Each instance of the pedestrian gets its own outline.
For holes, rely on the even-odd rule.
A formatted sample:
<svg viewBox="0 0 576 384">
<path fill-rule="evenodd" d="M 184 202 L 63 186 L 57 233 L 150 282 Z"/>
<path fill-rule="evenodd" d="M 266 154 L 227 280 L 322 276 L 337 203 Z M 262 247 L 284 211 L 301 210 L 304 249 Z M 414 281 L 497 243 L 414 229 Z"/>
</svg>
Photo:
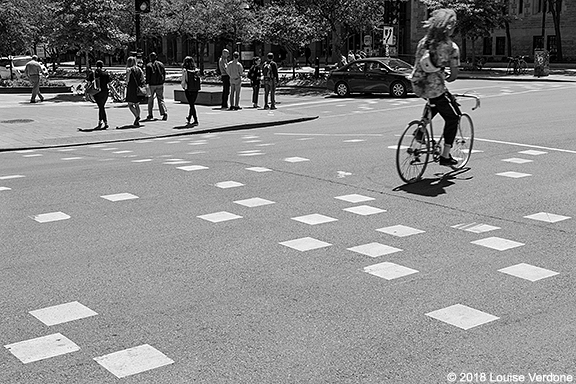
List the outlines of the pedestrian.
<svg viewBox="0 0 576 384">
<path fill-rule="evenodd" d="M 347 58 L 347 62 L 350 63 L 355 60 L 355 56 L 353 50 L 349 50 Z"/>
<path fill-rule="evenodd" d="M 239 105 L 240 96 L 242 79 L 241 77 L 243 73 L 244 69 L 242 65 L 239 61 L 239 53 L 235 51 L 233 54 L 233 60 L 228 63 L 227 69 L 230 79 L 230 106 L 229 110 L 238 110 L 242 109 Z"/>
<path fill-rule="evenodd" d="M 166 105 L 164 99 L 164 86 L 166 75 L 165 66 L 161 61 L 157 60 L 157 56 L 155 52 L 149 54 L 149 61 L 146 66 L 146 82 L 148 86 L 148 92 L 149 96 L 148 103 L 148 111 L 147 120 L 153 120 L 154 95 L 157 98 L 159 111 L 163 121 L 167 121 L 168 117 Z"/>
<path fill-rule="evenodd" d="M 258 101 L 259 95 L 259 91 L 261 84 L 261 74 L 262 72 L 260 66 L 261 61 L 260 57 L 253 57 L 253 63 L 251 67 L 248 72 L 248 77 L 250 80 L 253 91 L 252 96 L 253 108 L 259 108 Z"/>
<path fill-rule="evenodd" d="M 93 97 L 97 105 L 99 110 L 98 117 L 98 125 L 93 129 L 98 130 L 104 130 L 108 128 L 108 122 L 105 107 L 108 97 L 108 84 L 110 81 L 110 77 L 107 71 L 103 67 L 103 61 L 99 60 L 96 63 L 96 70 L 89 72 L 87 80 L 90 82 L 95 81 L 100 89 L 98 93 L 94 94 Z"/>
<path fill-rule="evenodd" d="M 276 105 L 275 94 L 276 87 L 279 80 L 277 64 L 274 61 L 274 53 L 268 53 L 267 59 L 262 68 L 263 81 L 264 85 L 264 109 L 276 109 Z M 268 100 L 270 96 L 270 107 L 268 104 Z"/>
<path fill-rule="evenodd" d="M 221 56 L 218 63 L 219 69 L 221 75 L 221 79 L 223 84 L 222 98 L 221 107 L 223 109 L 228 109 L 228 98 L 230 91 L 230 77 L 227 69 L 228 65 L 228 61 L 229 51 L 223 48 Z"/>
<path fill-rule="evenodd" d="M 201 89 L 201 83 L 199 75 L 199 71 L 196 67 L 194 59 L 190 56 L 186 56 L 182 65 L 182 74 L 181 85 L 184 90 L 189 106 L 189 111 L 186 119 L 187 125 L 195 126 L 199 125 L 195 105 L 199 90 Z M 194 119 L 192 123 L 189 121 L 193 118 Z"/>
<path fill-rule="evenodd" d="M 43 70 L 37 55 L 33 55 L 32 60 L 27 63 L 25 67 L 25 74 L 28 78 L 31 84 L 32 88 L 31 99 L 30 103 L 36 103 L 36 97 L 37 95 L 42 103 L 44 98 L 40 91 L 40 78 L 43 73 Z"/>
<path fill-rule="evenodd" d="M 460 62 L 459 46 L 451 40 L 457 20 L 455 11 L 451 9 L 438 9 L 433 12 L 428 20 L 424 23 L 427 33 L 419 42 L 416 49 L 414 69 L 411 76 L 414 92 L 417 96 L 426 99 L 433 105 L 432 110 L 433 115 L 440 114 L 445 121 L 443 135 L 445 144 L 439 159 L 439 164 L 445 166 L 453 166 L 459 162 L 451 156 L 450 152 L 457 132 L 460 112 L 458 105 L 448 90 L 446 83 L 457 79 Z M 421 140 L 422 132 L 417 130 L 414 134 L 417 141 Z M 449 76 L 445 72 L 445 67 L 450 69 Z"/>
<path fill-rule="evenodd" d="M 340 56 L 339 62 L 337 64 L 337 68 L 340 68 L 348 64 L 346 57 L 342 54 L 340 52 L 339 56 Z"/>
<path fill-rule="evenodd" d="M 305 49 L 305 53 L 306 65 L 308 66 L 312 66 L 312 64 L 310 60 L 311 54 L 311 50 L 308 45 L 307 47 L 306 45 Z"/>
<path fill-rule="evenodd" d="M 136 127 L 140 127 L 140 108 L 139 103 L 144 101 L 146 97 L 139 92 L 145 89 L 145 80 L 143 71 L 137 64 L 136 59 L 133 55 L 127 58 L 126 73 L 127 83 L 126 96 L 126 100 L 128 103 L 129 110 L 131 111 L 135 118 L 133 125 Z"/>
</svg>

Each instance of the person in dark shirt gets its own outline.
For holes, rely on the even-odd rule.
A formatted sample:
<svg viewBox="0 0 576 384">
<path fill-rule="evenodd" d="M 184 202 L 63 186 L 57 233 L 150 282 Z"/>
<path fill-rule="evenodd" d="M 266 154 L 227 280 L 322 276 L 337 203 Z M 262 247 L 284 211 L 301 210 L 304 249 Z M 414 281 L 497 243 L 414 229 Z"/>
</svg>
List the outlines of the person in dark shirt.
<svg viewBox="0 0 576 384">
<path fill-rule="evenodd" d="M 107 71 L 103 67 L 103 63 L 100 59 L 96 63 L 96 71 L 90 71 L 88 75 L 88 81 L 92 81 L 96 80 L 97 84 L 100 88 L 100 92 L 93 95 L 99 110 L 99 116 L 98 125 L 93 129 L 97 130 L 106 129 L 108 128 L 108 122 L 106 113 L 105 109 L 105 105 L 108 98 L 109 91 L 108 90 L 108 84 L 110 81 L 110 77 Z"/>
<path fill-rule="evenodd" d="M 162 120 L 166 121 L 168 117 L 166 105 L 164 99 L 164 86 L 166 73 L 164 64 L 158 60 L 155 52 L 151 52 L 149 56 L 150 62 L 147 63 L 146 68 L 146 82 L 149 88 L 148 111 L 147 120 L 153 120 L 154 95 L 157 98 L 159 111 L 162 116 Z"/>
</svg>

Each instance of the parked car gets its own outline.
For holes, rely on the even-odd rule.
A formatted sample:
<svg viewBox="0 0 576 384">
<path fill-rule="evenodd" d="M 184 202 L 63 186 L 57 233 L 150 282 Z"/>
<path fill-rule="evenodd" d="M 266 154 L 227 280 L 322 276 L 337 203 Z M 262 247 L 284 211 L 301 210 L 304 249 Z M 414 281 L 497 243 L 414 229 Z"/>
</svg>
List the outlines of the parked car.
<svg viewBox="0 0 576 384">
<path fill-rule="evenodd" d="M 19 74 L 18 78 L 19 77 L 25 73 L 25 68 L 27 63 L 32 60 L 32 56 L 13 56 L 12 59 L 13 70 Z M 48 76 L 48 70 L 46 66 L 42 63 L 40 63 L 41 68 L 42 68 L 43 75 Z"/>
<path fill-rule="evenodd" d="M 0 60 L 0 79 L 9 79 L 11 78 L 10 69 L 10 59 L 7 57 L 1 57 Z M 13 70 L 14 78 L 16 78 L 16 74 Z"/>
<path fill-rule="evenodd" d="M 409 77 L 413 69 L 411 65 L 402 60 L 396 58 L 382 57 L 372 57 L 363 59 L 356 60 L 340 68 L 330 71 L 327 81 L 327 88 L 335 93 L 339 96 L 347 96 L 351 93 L 389 93 L 395 97 L 406 97 L 408 93 L 412 93 L 412 87 Z"/>
</svg>

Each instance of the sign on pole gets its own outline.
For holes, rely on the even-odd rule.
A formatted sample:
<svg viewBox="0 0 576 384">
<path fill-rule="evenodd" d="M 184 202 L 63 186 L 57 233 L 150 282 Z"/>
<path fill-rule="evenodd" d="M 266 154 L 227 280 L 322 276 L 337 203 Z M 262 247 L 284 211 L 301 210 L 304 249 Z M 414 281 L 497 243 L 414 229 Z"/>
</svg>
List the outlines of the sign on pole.
<svg viewBox="0 0 576 384">
<path fill-rule="evenodd" d="M 393 45 L 394 41 L 393 35 L 394 37 L 394 31 L 393 27 L 386 27 L 386 25 L 383 29 L 383 44 L 386 45 Z"/>
<path fill-rule="evenodd" d="M 372 44 L 372 36 L 370 35 L 364 35 L 364 41 L 363 39 L 364 45 L 365 46 L 371 46 Z"/>
</svg>

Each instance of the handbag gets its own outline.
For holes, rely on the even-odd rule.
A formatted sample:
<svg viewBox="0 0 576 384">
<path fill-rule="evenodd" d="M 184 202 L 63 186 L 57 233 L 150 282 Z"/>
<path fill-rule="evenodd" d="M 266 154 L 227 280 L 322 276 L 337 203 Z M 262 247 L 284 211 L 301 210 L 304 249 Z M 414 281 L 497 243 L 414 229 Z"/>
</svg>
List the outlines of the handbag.
<svg viewBox="0 0 576 384">
<path fill-rule="evenodd" d="M 88 82 L 88 83 L 85 89 L 85 93 L 92 95 L 94 95 L 100 92 L 101 92 L 100 83 L 99 79 L 97 78 L 96 78 L 92 81 Z"/>
<path fill-rule="evenodd" d="M 146 102 L 148 99 L 147 87 L 144 85 L 140 85 L 139 86 L 138 81 L 133 72 L 132 71 L 132 75 L 134 75 L 134 79 L 136 84 L 136 95 L 138 99 L 139 102 Z"/>
</svg>

